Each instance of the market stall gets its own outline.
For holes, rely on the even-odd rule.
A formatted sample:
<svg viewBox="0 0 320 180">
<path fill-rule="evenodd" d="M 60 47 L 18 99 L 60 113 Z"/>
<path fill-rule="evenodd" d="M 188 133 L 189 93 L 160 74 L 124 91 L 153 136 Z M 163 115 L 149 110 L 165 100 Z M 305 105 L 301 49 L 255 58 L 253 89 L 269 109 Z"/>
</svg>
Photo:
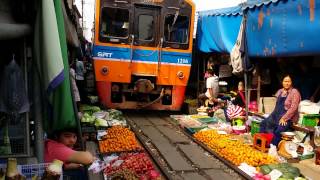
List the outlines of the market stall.
<svg viewBox="0 0 320 180">
<path fill-rule="evenodd" d="M 238 166 L 239 162 L 237 154 L 233 154 L 232 158 L 226 155 L 231 153 L 226 144 L 232 144 L 231 148 L 239 146 L 234 141 L 243 143 L 250 146 L 248 154 L 252 148 L 264 154 L 269 154 L 276 158 L 278 166 L 271 166 L 271 169 L 292 169 L 294 175 L 297 175 L 296 168 L 288 168 L 286 163 L 298 167 L 305 177 L 316 178 L 312 173 L 307 172 L 306 167 L 316 166 L 316 159 L 319 119 L 319 104 L 308 101 L 302 101 L 299 108 L 300 116 L 299 122 L 293 125 L 294 132 L 286 132 L 282 134 L 282 139 L 277 148 L 270 145 L 271 138 L 269 134 L 259 134 L 260 123 L 274 110 L 276 99 L 273 97 L 264 97 L 260 98 L 261 82 L 267 82 L 263 77 L 263 68 L 276 74 L 267 83 L 274 85 L 279 82 L 274 81 L 279 79 L 280 74 L 286 73 L 289 66 L 294 69 L 294 63 L 280 66 L 278 62 L 284 63 L 290 59 L 284 57 L 318 56 L 319 52 L 318 41 L 309 41 L 318 37 L 313 31 L 320 28 L 316 23 L 320 20 L 314 17 L 318 10 L 318 2 L 297 0 L 286 1 L 278 0 L 248 0 L 248 1 L 232 8 L 200 12 L 197 36 L 199 49 L 206 53 L 230 53 L 231 57 L 236 49 L 239 56 L 231 58 L 230 62 L 235 70 L 240 66 L 234 66 L 232 58 L 236 58 L 242 69 L 244 75 L 254 75 L 248 79 L 258 79 L 255 86 L 245 78 L 246 94 L 246 108 L 244 121 L 237 120 L 237 116 L 229 116 L 236 113 L 240 108 L 221 108 L 203 107 L 202 111 L 221 119 L 208 125 L 203 125 L 200 121 L 198 124 L 190 120 L 192 128 L 198 131 L 193 136 L 199 141 L 225 159 Z M 270 162 L 260 162 L 257 154 L 251 154 L 249 159 L 240 159 L 240 163 L 244 163 L 254 167 L 258 166 L 270 170 L 261 164 L 270 164 Z M 300 68 L 295 75 L 301 78 L 303 88 L 297 87 L 306 90 L 308 80 L 303 78 Z M 257 98 L 253 104 L 250 97 L 250 90 L 257 90 Z M 254 62 L 257 68 L 254 73 L 248 73 L 250 69 L 246 65 Z M 265 62 L 272 58 L 277 59 L 270 69 Z M 302 64 L 307 64 L 307 58 L 295 58 Z M 269 70 L 275 65 L 279 65 L 278 69 Z M 319 81 L 311 80 L 313 84 L 319 85 Z M 187 120 L 193 117 L 182 117 Z M 245 139 L 239 140 L 242 135 Z M 307 28 L 296 28 L 299 26 Z M 210 135 L 205 136 L 206 132 Z M 224 154 L 227 149 L 228 153 Z M 241 152 L 241 148 L 237 152 Z M 286 174 L 285 170 L 282 174 Z"/>
<path fill-rule="evenodd" d="M 83 105 L 80 109 L 83 115 L 82 116 L 81 121 L 84 138 L 89 141 L 97 141 L 99 152 L 99 159 L 94 162 L 89 169 L 96 173 L 102 172 L 105 179 L 115 179 L 119 178 L 130 179 L 140 179 L 153 180 L 160 179 L 161 175 L 157 169 L 148 153 L 137 139 L 133 131 L 131 131 L 129 126 L 121 111 L 110 109 L 106 111 L 101 109 L 97 106 Z"/>
<path fill-rule="evenodd" d="M 314 152 L 318 152 L 307 142 L 302 143 L 300 137 L 300 132 L 296 131 L 297 132 L 284 133 L 278 148 L 270 144 L 272 134 L 265 134 L 259 133 L 259 125 L 264 116 L 251 114 L 248 121 L 240 118 L 234 118 L 232 123 L 217 117 L 211 117 L 200 111 L 200 114 L 186 115 L 172 115 L 171 117 L 173 121 L 182 128 L 195 139 L 195 141 L 227 163 L 237 171 L 241 173 L 244 173 L 255 179 L 263 178 L 268 179 L 272 176 L 271 171 L 275 169 L 281 172 L 278 178 L 291 179 L 299 177 L 300 179 L 307 178 L 315 178 L 314 173 L 319 173 L 319 169 L 314 172 L 306 171 L 306 164 L 312 164 L 316 167 L 320 168 L 316 163 L 318 158 Z M 302 123 L 296 126 L 304 126 Z M 316 118 L 315 122 L 320 122 Z M 252 123 L 248 124 L 249 120 Z"/>
</svg>

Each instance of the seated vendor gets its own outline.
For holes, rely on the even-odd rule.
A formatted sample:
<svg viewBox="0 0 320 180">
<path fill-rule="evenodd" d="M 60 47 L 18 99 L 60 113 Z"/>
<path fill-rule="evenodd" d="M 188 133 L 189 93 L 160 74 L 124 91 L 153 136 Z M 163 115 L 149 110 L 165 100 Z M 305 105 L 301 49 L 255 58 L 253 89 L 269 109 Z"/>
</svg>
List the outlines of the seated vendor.
<svg viewBox="0 0 320 180">
<path fill-rule="evenodd" d="M 260 127 L 260 133 L 273 133 L 274 137 L 273 136 L 272 144 L 277 145 L 281 140 L 281 132 L 289 131 L 293 123 L 297 123 L 299 115 L 298 111 L 298 107 L 301 100 L 301 97 L 299 92 L 297 89 L 293 88 L 292 81 L 291 77 L 288 75 L 284 76 L 282 83 L 283 88 L 279 90 L 276 94 L 277 99 L 276 104 L 274 111 L 270 115 L 270 116 L 261 122 Z"/>
<path fill-rule="evenodd" d="M 232 103 L 235 105 L 237 105 L 241 107 L 245 107 L 245 94 L 244 89 L 245 91 L 244 84 L 242 81 L 239 81 L 238 85 L 238 89 L 237 94 L 234 100 L 232 100 Z"/>
<path fill-rule="evenodd" d="M 63 165 L 64 171 L 64 175 L 67 174 L 65 171 L 72 170 L 82 169 L 81 167 L 84 165 L 88 165 L 92 163 L 94 159 L 93 155 L 89 152 L 85 151 L 77 151 L 73 150 L 73 148 L 77 140 L 77 136 L 76 132 L 78 132 L 74 129 L 63 129 L 65 130 L 58 131 L 54 133 L 52 139 L 49 139 L 45 141 L 45 153 L 44 158 L 46 163 L 49 163 L 56 159 L 60 160 L 64 162 L 64 167 Z M 78 173 L 71 173 L 74 174 L 79 174 L 79 171 Z"/>
<path fill-rule="evenodd" d="M 206 100 L 209 100 L 209 103 L 212 104 L 215 102 L 217 102 L 217 97 L 219 93 L 219 80 L 218 75 L 217 77 L 212 69 L 207 69 L 208 77 L 206 81 L 206 87 L 207 89 L 205 93 L 199 95 L 198 99 L 201 105 L 203 106 L 207 105 L 205 104 Z"/>
</svg>

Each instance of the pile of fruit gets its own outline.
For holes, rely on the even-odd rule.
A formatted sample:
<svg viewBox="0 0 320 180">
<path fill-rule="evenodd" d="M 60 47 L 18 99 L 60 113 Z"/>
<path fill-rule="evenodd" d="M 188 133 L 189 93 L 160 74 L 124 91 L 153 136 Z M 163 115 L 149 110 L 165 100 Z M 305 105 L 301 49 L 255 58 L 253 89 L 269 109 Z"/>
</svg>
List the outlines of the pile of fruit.
<svg viewBox="0 0 320 180">
<path fill-rule="evenodd" d="M 104 140 L 99 141 L 99 146 L 101 154 L 102 153 L 126 152 L 137 151 L 143 150 L 142 149 L 142 148 L 138 143 L 135 137 L 134 133 L 127 128 L 119 126 L 115 126 L 107 130 L 107 135 L 102 139 Z"/>
<path fill-rule="evenodd" d="M 232 139 L 230 135 L 222 135 L 218 134 L 215 130 L 210 130 L 206 131 L 201 131 L 194 134 L 194 137 L 201 142 L 207 145 L 211 149 L 222 157 L 228 160 L 235 165 L 239 166 L 242 163 L 246 163 L 250 165 L 255 167 L 267 164 L 277 163 L 277 160 L 267 154 L 261 152 L 248 145 L 245 144 L 238 140 Z"/>
<path fill-rule="evenodd" d="M 260 171 L 262 174 L 263 175 L 269 174 L 272 170 L 276 169 L 282 173 L 282 176 L 278 179 L 285 180 L 290 179 L 294 179 L 300 176 L 300 170 L 296 167 L 294 167 L 287 163 L 283 163 L 281 164 L 276 164 L 264 165 L 260 167 Z M 298 179 L 302 179 L 304 178 L 300 178 Z M 259 177 L 259 174 L 258 175 Z"/>
<path fill-rule="evenodd" d="M 151 161 L 148 156 L 144 153 L 122 153 L 118 158 L 114 160 L 108 165 L 104 171 L 105 174 L 113 176 L 117 174 L 122 171 L 131 172 L 130 176 L 135 177 L 139 177 L 139 179 L 147 179 L 154 180 L 159 179 L 160 175 L 155 169 Z"/>
</svg>

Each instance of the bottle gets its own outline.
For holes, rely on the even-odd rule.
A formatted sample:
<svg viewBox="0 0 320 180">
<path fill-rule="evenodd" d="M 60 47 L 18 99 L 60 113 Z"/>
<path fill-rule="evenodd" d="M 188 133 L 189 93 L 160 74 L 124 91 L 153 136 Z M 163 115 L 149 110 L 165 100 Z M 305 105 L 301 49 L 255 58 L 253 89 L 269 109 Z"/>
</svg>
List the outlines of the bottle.
<svg viewBox="0 0 320 180">
<path fill-rule="evenodd" d="M 320 165 L 320 148 L 317 148 L 315 151 L 316 155 L 315 162 L 316 165 Z"/>
</svg>

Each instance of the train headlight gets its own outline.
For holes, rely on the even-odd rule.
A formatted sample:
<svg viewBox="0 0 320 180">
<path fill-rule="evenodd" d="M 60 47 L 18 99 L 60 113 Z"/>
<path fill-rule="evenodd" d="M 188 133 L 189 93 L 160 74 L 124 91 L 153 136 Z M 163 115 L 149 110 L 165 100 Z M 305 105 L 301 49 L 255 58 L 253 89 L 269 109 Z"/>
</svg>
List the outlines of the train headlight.
<svg viewBox="0 0 320 180">
<path fill-rule="evenodd" d="M 183 79 L 184 77 L 184 73 L 182 71 L 178 71 L 177 76 L 179 79 Z"/>
<path fill-rule="evenodd" d="M 107 66 L 103 66 L 101 69 L 101 74 L 103 75 L 107 75 L 109 72 L 109 68 Z"/>
</svg>

